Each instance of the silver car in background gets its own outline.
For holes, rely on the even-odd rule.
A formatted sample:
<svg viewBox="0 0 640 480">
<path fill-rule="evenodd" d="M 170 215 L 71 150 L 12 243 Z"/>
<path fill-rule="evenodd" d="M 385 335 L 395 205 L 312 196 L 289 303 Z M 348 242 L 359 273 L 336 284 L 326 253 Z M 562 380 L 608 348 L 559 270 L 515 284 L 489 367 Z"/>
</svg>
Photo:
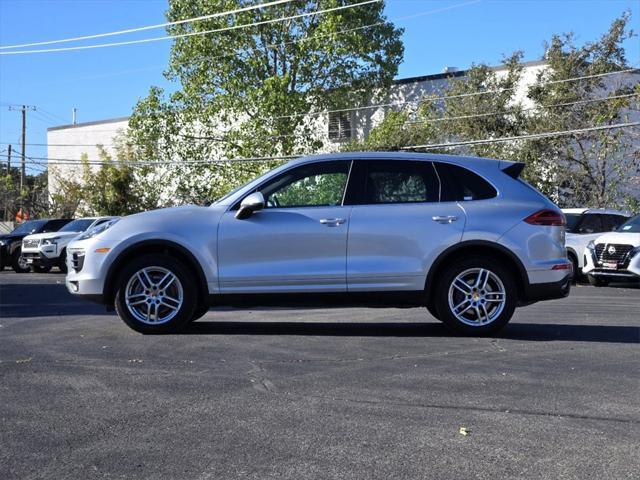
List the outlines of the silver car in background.
<svg viewBox="0 0 640 480">
<path fill-rule="evenodd" d="M 131 215 L 89 231 L 68 245 L 68 273 L 65 284 L 71 293 L 114 307 L 124 322 L 141 333 L 164 333 L 176 331 L 202 316 L 213 305 L 247 307 L 259 305 L 390 306 L 426 307 L 433 316 L 464 334 L 485 335 L 496 332 L 510 320 L 516 307 L 547 299 L 560 298 L 569 294 L 572 272 L 565 250 L 564 216 L 553 203 L 519 178 L 524 164 L 481 158 L 394 152 L 327 154 L 293 160 L 234 191 L 208 207 L 184 206 Z"/>
</svg>

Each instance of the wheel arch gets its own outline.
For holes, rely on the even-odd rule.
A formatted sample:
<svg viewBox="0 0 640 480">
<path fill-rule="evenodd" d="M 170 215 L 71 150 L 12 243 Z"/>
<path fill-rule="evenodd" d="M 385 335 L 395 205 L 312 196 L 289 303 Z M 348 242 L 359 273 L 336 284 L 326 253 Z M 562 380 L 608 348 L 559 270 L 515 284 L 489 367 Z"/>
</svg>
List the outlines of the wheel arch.
<svg viewBox="0 0 640 480">
<path fill-rule="evenodd" d="M 113 305 L 115 297 L 115 292 L 116 282 L 125 265 L 131 259 L 140 254 L 158 254 L 167 255 L 181 261 L 194 272 L 196 284 L 198 289 L 198 298 L 199 302 L 206 301 L 208 294 L 208 288 L 205 274 L 203 269 L 196 257 L 187 249 L 183 246 L 169 240 L 155 239 L 153 240 L 144 240 L 131 245 L 121 252 L 111 264 L 107 273 L 103 290 L 103 302 L 107 305 Z"/>
<path fill-rule="evenodd" d="M 515 279 L 518 291 L 518 298 L 523 298 L 529 281 L 525 267 L 517 256 L 507 248 L 494 242 L 479 240 L 472 240 L 457 244 L 446 249 L 437 257 L 427 275 L 425 285 L 425 289 L 428 303 L 432 301 L 434 290 L 434 281 L 447 264 L 447 261 L 461 254 L 468 255 L 486 255 L 501 261 L 508 267 L 513 267 L 516 272 Z"/>
</svg>

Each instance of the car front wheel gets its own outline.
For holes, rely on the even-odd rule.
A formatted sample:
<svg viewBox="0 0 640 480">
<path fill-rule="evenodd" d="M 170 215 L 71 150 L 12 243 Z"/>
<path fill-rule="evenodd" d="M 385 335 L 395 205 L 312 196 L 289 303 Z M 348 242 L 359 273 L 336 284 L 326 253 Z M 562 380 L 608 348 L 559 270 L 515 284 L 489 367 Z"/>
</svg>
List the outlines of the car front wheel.
<svg viewBox="0 0 640 480">
<path fill-rule="evenodd" d="M 446 324 L 456 330 L 465 334 L 477 336 L 489 335 L 496 332 L 506 325 L 513 315 L 517 302 L 517 288 L 512 275 L 498 260 L 482 257 L 470 257 L 453 263 L 442 272 L 441 279 L 436 291 L 435 304 L 441 320 Z"/>
<path fill-rule="evenodd" d="M 192 319 L 197 303 L 196 285 L 192 276 L 181 262 L 169 256 L 157 255 L 148 255 L 135 260 L 127 265 L 119 277 L 115 299 L 115 308 L 121 319 L 131 328 L 141 333 L 152 334 L 172 333 L 178 331 Z"/>
</svg>

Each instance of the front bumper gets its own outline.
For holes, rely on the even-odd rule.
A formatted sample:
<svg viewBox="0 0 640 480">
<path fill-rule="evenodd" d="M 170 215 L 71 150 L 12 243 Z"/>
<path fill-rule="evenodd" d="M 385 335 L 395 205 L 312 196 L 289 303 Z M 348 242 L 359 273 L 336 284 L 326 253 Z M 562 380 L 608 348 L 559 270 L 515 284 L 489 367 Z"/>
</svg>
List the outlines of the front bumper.
<svg viewBox="0 0 640 480">
<path fill-rule="evenodd" d="M 55 258 L 49 258 L 41 252 L 23 251 L 21 255 L 26 261 L 30 265 L 41 266 L 45 267 L 50 266 L 54 266 L 58 263 L 55 261 L 59 259 Z"/>
<path fill-rule="evenodd" d="M 67 246 L 67 253 L 66 257 L 67 269 L 67 274 L 65 280 L 65 284 L 69 292 L 95 302 L 103 303 L 103 299 L 104 281 L 108 267 L 107 255 L 92 253 L 95 248 L 95 243 L 92 238 L 88 240 L 75 242 Z M 87 252 L 91 252 L 89 258 L 86 257 Z"/>
<path fill-rule="evenodd" d="M 597 259 L 594 251 L 588 248 L 584 252 L 583 260 L 585 265 L 582 270 L 583 273 L 595 277 L 605 279 L 610 281 L 629 282 L 640 281 L 640 253 L 637 253 L 632 257 L 624 259 L 622 262 L 616 263 L 615 268 L 604 268 L 604 264 Z"/>
</svg>

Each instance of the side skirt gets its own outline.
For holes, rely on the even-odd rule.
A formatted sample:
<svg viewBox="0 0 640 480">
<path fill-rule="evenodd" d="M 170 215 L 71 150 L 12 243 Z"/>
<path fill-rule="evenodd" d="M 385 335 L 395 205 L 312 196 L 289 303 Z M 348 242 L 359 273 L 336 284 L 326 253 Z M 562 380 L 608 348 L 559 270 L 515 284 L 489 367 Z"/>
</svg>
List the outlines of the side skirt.
<svg viewBox="0 0 640 480">
<path fill-rule="evenodd" d="M 240 308 L 263 307 L 374 307 L 385 308 L 389 307 L 408 308 L 426 306 L 427 297 L 424 291 L 406 291 L 390 292 L 383 292 L 319 293 L 256 294 L 210 294 L 208 298 L 208 306 L 222 306 Z"/>
</svg>

